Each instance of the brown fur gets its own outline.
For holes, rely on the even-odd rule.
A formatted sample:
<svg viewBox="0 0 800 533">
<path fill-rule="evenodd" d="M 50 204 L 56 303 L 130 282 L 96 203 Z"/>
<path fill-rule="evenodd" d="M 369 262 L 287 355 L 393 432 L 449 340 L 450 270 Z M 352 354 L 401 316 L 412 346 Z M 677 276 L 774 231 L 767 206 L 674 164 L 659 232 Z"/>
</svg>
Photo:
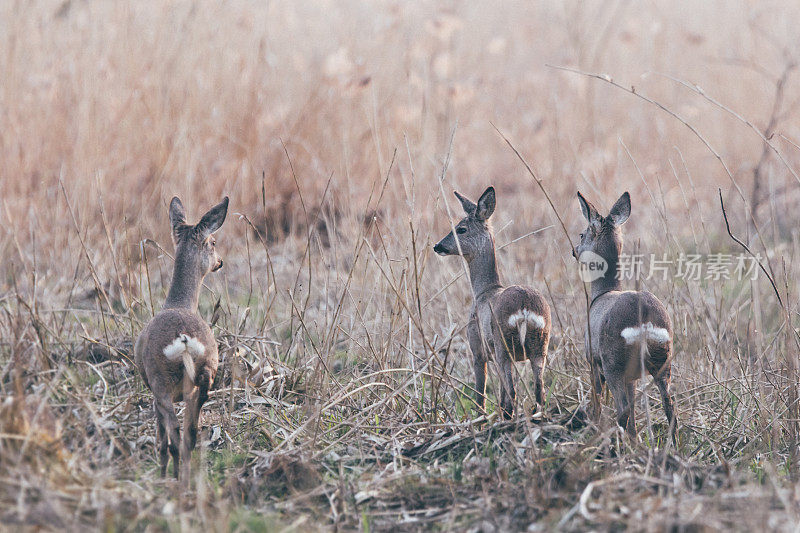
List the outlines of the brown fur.
<svg viewBox="0 0 800 533">
<path fill-rule="evenodd" d="M 196 226 L 187 226 L 181 201 L 176 197 L 171 201 L 170 214 L 176 246 L 176 262 L 169 294 L 163 309 L 148 323 L 138 337 L 134 347 L 135 361 L 145 383 L 154 394 L 154 410 L 157 421 L 157 443 L 159 450 L 162 478 L 166 474 L 170 454 L 173 460 L 173 473 L 177 479 L 181 471 L 184 482 L 188 481 L 189 457 L 196 444 L 199 415 L 217 371 L 218 363 L 218 351 L 214 336 L 209 326 L 197 313 L 197 303 L 200 286 L 205 275 L 221 267 L 223 262 L 216 253 L 212 235 L 223 223 L 227 211 L 228 199 L 211 209 Z M 182 335 L 196 339 L 204 348 L 203 354 L 192 354 L 195 377 L 191 379 L 182 359 L 170 361 L 163 350 Z M 186 401 L 182 442 L 173 402 Z"/>
<path fill-rule="evenodd" d="M 652 375 L 661 395 L 663 407 L 674 439 L 676 426 L 673 398 L 670 391 L 672 352 L 672 324 L 664 306 L 652 293 L 645 291 L 622 291 L 617 276 L 618 261 L 622 248 L 622 236 L 620 227 L 630 215 L 630 198 L 626 192 L 616 203 L 607 217 L 600 216 L 596 208 L 578 193 L 584 215 L 590 223 L 581 236 L 581 243 L 572 253 L 578 258 L 584 251 L 592 251 L 605 259 L 610 267 L 604 276 L 592 282 L 591 294 L 592 302 L 589 314 L 589 329 L 586 336 L 586 357 L 594 361 L 593 378 L 596 391 L 600 392 L 604 384 L 609 384 L 617 409 L 617 421 L 635 440 L 635 384 L 642 374 L 642 367 Z M 649 339 L 628 344 L 621 333 L 627 328 L 640 328 L 644 323 L 666 330 L 669 340 L 663 343 Z"/>
<path fill-rule="evenodd" d="M 544 408 L 544 392 L 543 375 L 546 364 L 551 322 L 549 305 L 539 292 L 529 287 L 515 285 L 505 288 L 500 284 L 496 266 L 494 240 L 487 222 L 495 208 L 495 191 L 489 186 L 476 204 L 456 192 L 467 216 L 456 225 L 456 233 L 451 232 L 435 245 L 434 250 L 441 255 L 462 255 L 468 264 L 474 299 L 472 310 L 467 328 L 468 340 L 473 356 L 473 367 L 475 375 L 476 402 L 482 410 L 485 406 L 485 390 L 486 370 L 489 354 L 493 353 L 500 368 L 502 386 L 500 404 L 505 418 L 512 418 L 516 396 L 513 377 L 513 362 L 529 358 L 534 374 L 534 395 L 539 408 Z M 523 347 L 519 328 L 509 326 L 509 318 L 524 309 L 534 313 L 543 319 L 544 327 L 540 328 L 529 323 Z"/>
</svg>

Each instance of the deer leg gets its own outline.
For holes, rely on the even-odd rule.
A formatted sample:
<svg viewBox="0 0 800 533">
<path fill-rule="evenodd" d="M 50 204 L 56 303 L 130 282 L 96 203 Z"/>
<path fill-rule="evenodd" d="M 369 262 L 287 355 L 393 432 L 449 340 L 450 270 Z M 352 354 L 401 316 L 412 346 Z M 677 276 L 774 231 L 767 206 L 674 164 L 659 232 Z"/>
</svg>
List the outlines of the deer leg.
<svg viewBox="0 0 800 533">
<path fill-rule="evenodd" d="M 601 396 L 606 382 L 600 363 L 595 363 L 594 365 L 590 365 L 592 372 L 592 377 L 595 390 L 598 396 Z"/>
<path fill-rule="evenodd" d="M 481 339 L 476 321 L 471 320 L 468 325 L 467 329 L 469 345 L 473 355 L 473 366 L 475 377 L 476 403 L 481 411 L 485 410 L 485 382 L 486 378 L 487 362 L 483 345 Z"/>
<path fill-rule="evenodd" d="M 184 397 L 185 405 L 183 429 L 181 448 L 182 465 L 181 476 L 183 482 L 188 484 L 190 467 L 191 453 L 196 446 L 198 423 L 201 405 L 200 390 L 186 377 L 184 377 Z"/>
<path fill-rule="evenodd" d="M 585 356 L 591 370 L 592 384 L 592 393 L 590 401 L 591 415 L 594 420 L 599 420 L 601 413 L 601 404 L 604 386 L 606 381 L 603 373 L 601 361 L 593 358 L 589 343 L 589 338 L 587 333 L 585 344 Z"/>
<path fill-rule="evenodd" d="M 608 381 L 609 388 L 613 396 L 617 412 L 617 422 L 619 426 L 628 431 L 629 435 L 631 434 L 632 423 L 635 424 L 631 419 L 633 414 L 632 410 L 633 398 L 632 391 L 633 383 L 627 384 L 623 382 L 621 378 L 615 378 Z M 635 428 L 632 433 L 635 435 Z"/>
<path fill-rule="evenodd" d="M 546 345 L 541 355 L 534 357 L 533 355 L 530 359 L 533 372 L 534 389 L 535 399 L 537 403 L 537 410 L 541 409 L 543 412 L 545 403 L 543 377 L 546 360 Z"/>
<path fill-rule="evenodd" d="M 674 409 L 674 400 L 670 391 L 671 373 L 671 369 L 668 365 L 654 380 L 659 390 L 663 406 L 669 426 L 669 430 L 673 443 L 677 444 L 676 437 L 677 422 L 675 418 Z"/>
<path fill-rule="evenodd" d="M 153 406 L 156 417 L 156 444 L 159 450 L 160 468 L 161 477 L 165 478 L 169 459 L 168 450 L 168 441 L 163 418 L 157 406 L 157 404 L 154 400 Z"/>
<path fill-rule="evenodd" d="M 496 342 L 496 355 L 498 364 L 500 368 L 501 394 L 501 406 L 503 417 L 507 420 L 512 419 L 515 401 L 515 393 L 513 379 L 513 363 L 509 354 L 500 342 Z"/>
<path fill-rule="evenodd" d="M 180 434 L 178 422 L 171 399 L 166 392 L 155 397 L 155 403 L 163 422 L 165 430 L 165 439 L 168 443 L 168 449 L 173 460 L 173 474 L 176 479 L 178 478 L 180 461 L 179 452 Z"/>
<path fill-rule="evenodd" d="M 507 397 L 507 389 L 503 375 L 501 369 L 500 384 L 500 389 L 499 406 L 501 410 L 502 415 L 504 419 L 510 419 L 511 417 L 506 408 L 508 402 Z"/>
<path fill-rule="evenodd" d="M 626 393 L 628 409 L 627 431 L 632 441 L 636 440 L 635 404 L 635 382 L 633 381 L 626 384 Z"/>
<path fill-rule="evenodd" d="M 485 387 L 487 364 L 486 359 L 475 357 L 473 361 L 473 367 L 475 375 L 476 405 L 477 404 L 480 410 L 485 410 Z"/>
</svg>

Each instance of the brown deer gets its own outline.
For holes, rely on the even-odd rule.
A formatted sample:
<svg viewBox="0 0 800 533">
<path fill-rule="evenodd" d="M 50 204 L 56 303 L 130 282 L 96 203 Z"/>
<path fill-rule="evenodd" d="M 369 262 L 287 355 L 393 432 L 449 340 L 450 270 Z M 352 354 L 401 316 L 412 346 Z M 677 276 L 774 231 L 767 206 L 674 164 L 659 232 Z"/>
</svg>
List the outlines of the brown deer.
<svg viewBox="0 0 800 533">
<path fill-rule="evenodd" d="M 169 207 L 169 215 L 175 247 L 175 262 L 171 285 L 163 309 L 151 319 L 137 338 L 134 349 L 135 360 L 145 383 L 154 394 L 154 409 L 157 421 L 157 444 L 159 448 L 162 478 L 166 475 L 169 452 L 173 460 L 173 471 L 175 478 L 182 477 L 184 482 L 188 482 L 190 455 L 196 444 L 199 414 L 215 377 L 218 365 L 218 350 L 214 336 L 209 326 L 197 312 L 201 284 L 206 274 L 219 270 L 224 264 L 216 252 L 214 234 L 222 225 L 227 214 L 228 198 L 208 211 L 195 226 L 187 224 L 184 208 L 179 198 L 173 197 Z M 182 400 L 186 402 L 182 443 L 173 403 Z M 183 468 L 179 470 L 182 460 Z"/>
<path fill-rule="evenodd" d="M 449 234 L 433 247 L 438 255 L 461 255 L 467 262 L 474 299 L 467 330 L 469 344 L 472 351 L 477 405 L 483 410 L 485 406 L 485 382 L 488 357 L 493 353 L 501 373 L 501 394 L 500 405 L 505 419 L 512 418 L 515 401 L 512 362 L 530 359 L 534 375 L 534 393 L 538 408 L 544 409 L 544 395 L 543 374 L 546 364 L 551 322 L 549 306 L 540 293 L 530 287 L 515 285 L 504 288 L 500 283 L 496 263 L 494 239 L 488 221 L 495 209 L 496 199 L 494 187 L 488 187 L 476 204 L 454 190 L 466 214 Z"/>
<path fill-rule="evenodd" d="M 589 326 L 586 337 L 586 356 L 593 371 L 592 379 L 598 393 L 607 382 L 616 404 L 618 425 L 627 430 L 632 439 L 636 438 L 634 403 L 636 382 L 642 375 L 642 367 L 649 372 L 658 387 L 672 438 L 675 439 L 674 401 L 670 392 L 672 349 L 672 332 L 671 321 L 663 304 L 649 291 L 622 291 L 618 273 L 619 259 L 623 244 L 621 225 L 629 218 L 631 209 L 629 192 L 625 192 L 616 202 L 606 217 L 601 216 L 595 207 L 578 192 L 581 209 L 588 223 L 573 254 L 584 265 L 592 263 L 597 267 L 591 270 L 591 297 L 589 313 Z"/>
</svg>

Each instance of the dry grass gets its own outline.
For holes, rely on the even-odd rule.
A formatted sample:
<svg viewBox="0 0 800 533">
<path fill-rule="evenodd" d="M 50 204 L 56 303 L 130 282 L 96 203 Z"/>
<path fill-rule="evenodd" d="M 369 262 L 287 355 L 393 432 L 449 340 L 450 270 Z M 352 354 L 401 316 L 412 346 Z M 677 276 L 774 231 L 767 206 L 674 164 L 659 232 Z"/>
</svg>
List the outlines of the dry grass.
<svg viewBox="0 0 800 533">
<path fill-rule="evenodd" d="M 786 529 L 800 520 L 797 382 L 800 235 L 798 227 L 800 152 L 797 6 L 789 2 L 513 3 L 496 5 L 371 2 L 272 3 L 114 2 L 67 0 L 0 3 L 0 339 L 0 516 L 3 526 L 140 530 L 460 529 L 477 531 L 569 529 Z M 640 383 L 639 445 L 631 446 L 615 427 L 608 397 L 598 423 L 585 417 L 590 392 L 582 350 L 586 303 L 567 241 L 542 193 L 491 124 L 506 134 L 539 175 L 573 238 L 582 226 L 574 190 L 580 189 L 607 209 L 624 189 L 632 192 L 634 213 L 626 228 L 627 250 L 648 254 L 740 252 L 725 231 L 716 190 L 722 189 L 733 231 L 767 259 L 785 305 L 782 309 L 767 281 L 652 279 L 640 283 L 663 299 L 676 323 L 674 381 L 680 427 L 677 450 L 668 445 L 661 406 L 650 383 Z M 220 342 L 223 370 L 203 414 L 203 450 L 195 453 L 191 492 L 179 495 L 171 482 L 158 479 L 150 396 L 131 362 L 131 341 L 163 300 L 172 270 L 165 202 L 178 193 L 195 216 L 227 193 L 233 212 L 217 237 L 227 267 L 209 278 L 200 303 Z M 493 401 L 481 417 L 470 402 L 471 368 L 464 329 L 471 297 L 462 264 L 432 256 L 431 247 L 458 214 L 450 188 L 475 196 L 490 182 L 498 188 L 497 235 L 501 276 L 506 282 L 531 284 L 546 293 L 554 312 L 546 418 L 498 422 Z M 548 63 L 610 76 L 620 87 L 582 75 L 549 68 Z M 533 407 L 525 384 L 517 403 L 524 414 Z M 520 383 L 530 383 L 530 369 L 519 364 Z"/>
</svg>

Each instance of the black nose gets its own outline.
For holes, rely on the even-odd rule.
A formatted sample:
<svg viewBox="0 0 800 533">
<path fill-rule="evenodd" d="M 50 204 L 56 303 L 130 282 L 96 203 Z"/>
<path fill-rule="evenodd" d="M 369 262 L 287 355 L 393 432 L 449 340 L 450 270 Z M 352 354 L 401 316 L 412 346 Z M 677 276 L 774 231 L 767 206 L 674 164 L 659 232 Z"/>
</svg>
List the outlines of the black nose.
<svg viewBox="0 0 800 533">
<path fill-rule="evenodd" d="M 434 246 L 434 252 L 436 252 L 438 254 L 443 254 L 445 251 L 444 247 L 440 244 L 442 243 L 439 243 Z"/>
<path fill-rule="evenodd" d="M 223 261 L 221 258 L 219 261 L 212 270 L 212 272 L 216 272 L 217 271 L 223 267 Z"/>
<path fill-rule="evenodd" d="M 572 251 L 572 256 L 577 259 L 578 258 L 577 253 L 575 248 L 573 248 Z"/>
</svg>

